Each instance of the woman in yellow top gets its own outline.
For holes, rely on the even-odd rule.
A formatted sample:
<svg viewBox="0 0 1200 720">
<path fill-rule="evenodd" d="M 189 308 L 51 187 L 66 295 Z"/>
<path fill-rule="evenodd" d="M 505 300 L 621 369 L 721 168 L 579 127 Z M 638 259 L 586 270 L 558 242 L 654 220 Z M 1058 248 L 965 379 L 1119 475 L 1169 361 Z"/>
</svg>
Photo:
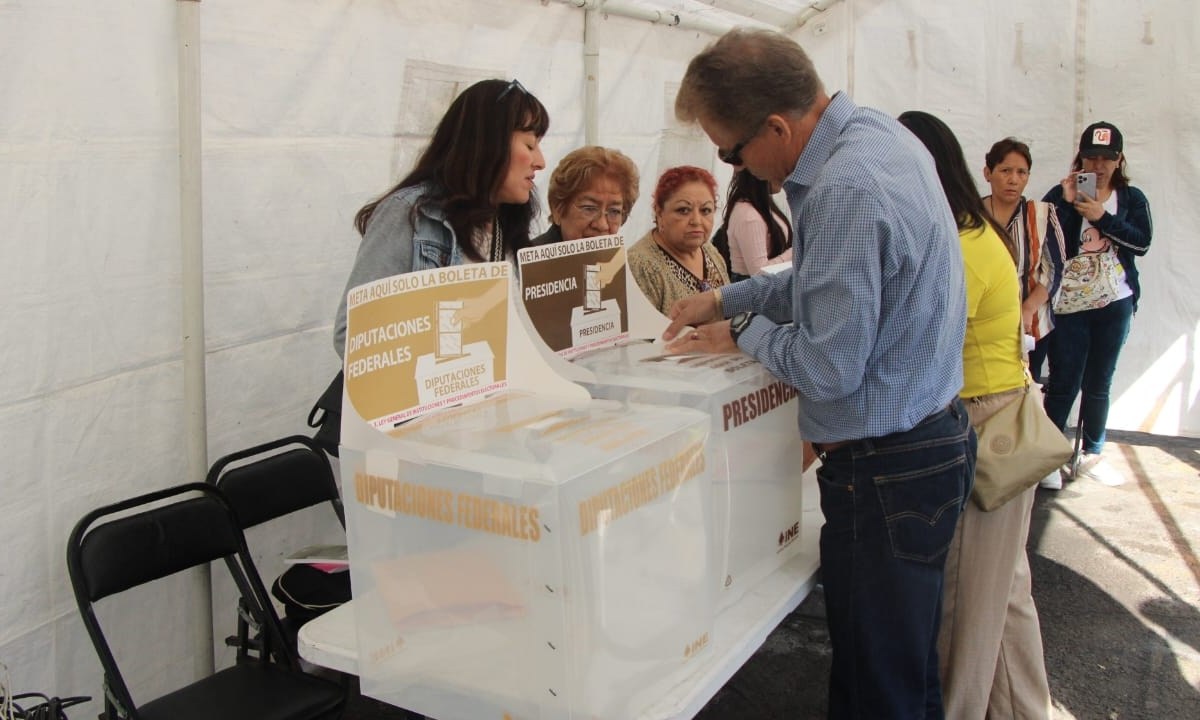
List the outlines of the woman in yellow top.
<svg viewBox="0 0 1200 720">
<path fill-rule="evenodd" d="M 986 717 L 1049 718 L 1050 700 L 1038 619 L 1032 596 L 1026 544 L 1036 485 L 994 511 L 985 512 L 969 502 L 962 515 L 946 559 L 942 617 L 937 646 L 946 718 L 981 720 Z M 1025 387 L 1025 371 L 1020 332 L 1021 317 L 1020 294 L 1012 245 L 1004 228 L 986 213 L 957 139 L 944 123 L 928 113 L 909 111 L 898 119 L 930 149 L 951 209 L 958 223 L 966 276 L 968 318 L 963 357 L 964 387 L 960 393 L 975 427 L 1005 406 L 1020 399 Z"/>
</svg>

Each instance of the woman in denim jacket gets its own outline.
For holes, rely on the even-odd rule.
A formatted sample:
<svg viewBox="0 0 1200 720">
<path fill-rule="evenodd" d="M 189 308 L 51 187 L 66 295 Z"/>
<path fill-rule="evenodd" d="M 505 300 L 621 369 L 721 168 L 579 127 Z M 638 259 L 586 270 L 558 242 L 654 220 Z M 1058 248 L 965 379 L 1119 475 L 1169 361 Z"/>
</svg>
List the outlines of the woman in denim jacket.
<svg viewBox="0 0 1200 720">
<path fill-rule="evenodd" d="M 1124 484 L 1124 478 L 1113 468 L 1100 462 L 1105 439 L 1112 377 L 1140 295 L 1140 280 L 1134 259 L 1147 253 L 1152 237 L 1152 222 L 1148 201 L 1141 191 L 1130 185 L 1125 170 L 1122 135 L 1115 125 L 1098 121 L 1083 131 L 1073 170 L 1096 173 L 1096 198 L 1076 192 L 1076 171 L 1047 193 L 1043 199 L 1054 204 L 1065 238 L 1068 271 L 1074 258 L 1084 252 L 1103 250 L 1114 253 L 1118 264 L 1114 298 L 1103 306 L 1063 313 L 1063 295 L 1071 290 L 1064 286 L 1054 304 L 1055 332 L 1049 355 L 1050 372 L 1045 401 L 1046 413 L 1064 432 L 1071 407 L 1081 390 L 1082 452 L 1078 473 L 1110 486 Z"/>
<path fill-rule="evenodd" d="M 346 330 L 346 292 L 358 285 L 397 274 L 466 263 L 511 259 L 517 250 L 530 245 L 529 228 L 539 211 L 533 191 L 535 174 L 546 166 L 539 142 L 548 130 L 549 120 L 545 107 L 516 81 L 486 80 L 473 84 L 452 102 L 411 172 L 396 186 L 358 211 L 354 225 L 363 238 L 338 308 L 334 328 L 334 349 L 343 355 Z"/>
</svg>

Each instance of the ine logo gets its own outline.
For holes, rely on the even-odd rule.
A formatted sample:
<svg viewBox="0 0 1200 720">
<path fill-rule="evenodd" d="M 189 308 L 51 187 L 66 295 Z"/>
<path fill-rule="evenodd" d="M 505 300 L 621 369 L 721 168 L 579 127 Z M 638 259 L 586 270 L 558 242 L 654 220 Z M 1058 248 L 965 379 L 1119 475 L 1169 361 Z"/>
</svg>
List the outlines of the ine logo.
<svg viewBox="0 0 1200 720">
<path fill-rule="evenodd" d="M 780 532 L 778 539 L 778 547 L 777 552 L 781 551 L 797 539 L 799 535 L 799 521 Z"/>
<path fill-rule="evenodd" d="M 684 650 L 684 659 L 690 658 L 705 648 L 709 642 L 709 633 L 706 632 L 688 644 Z"/>
</svg>

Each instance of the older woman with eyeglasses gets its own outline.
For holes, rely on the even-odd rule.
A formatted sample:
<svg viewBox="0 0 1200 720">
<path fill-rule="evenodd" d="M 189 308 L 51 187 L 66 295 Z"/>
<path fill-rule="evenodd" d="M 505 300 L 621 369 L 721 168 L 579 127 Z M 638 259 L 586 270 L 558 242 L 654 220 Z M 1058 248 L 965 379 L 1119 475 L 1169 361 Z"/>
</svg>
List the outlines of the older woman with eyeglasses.
<svg viewBox="0 0 1200 720">
<path fill-rule="evenodd" d="M 679 166 L 667 170 L 660 176 L 653 195 L 655 227 L 628 250 L 628 261 L 631 274 L 649 301 L 665 314 L 674 303 L 686 297 L 728 284 L 729 278 L 727 267 L 719 252 L 710 242 L 716 211 L 716 180 L 708 171 L 695 166 Z"/>
<path fill-rule="evenodd" d="M 585 146 L 569 153 L 559 162 L 551 176 L 548 192 L 548 201 L 552 225 L 546 232 L 534 239 L 533 244 L 540 245 L 617 233 L 629 216 L 639 192 L 639 175 L 637 167 L 630 158 L 617 150 L 596 146 Z"/>
</svg>

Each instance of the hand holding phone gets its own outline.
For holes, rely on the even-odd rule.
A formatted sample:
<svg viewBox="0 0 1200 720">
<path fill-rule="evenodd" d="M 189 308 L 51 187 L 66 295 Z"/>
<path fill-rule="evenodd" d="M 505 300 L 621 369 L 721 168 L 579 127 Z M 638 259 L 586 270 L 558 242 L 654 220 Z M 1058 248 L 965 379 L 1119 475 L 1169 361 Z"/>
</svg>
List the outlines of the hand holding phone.
<svg viewBox="0 0 1200 720">
<path fill-rule="evenodd" d="M 1097 178 L 1095 173 L 1089 172 L 1080 172 L 1075 175 L 1075 188 L 1077 194 L 1084 194 L 1091 200 L 1097 199 Z"/>
</svg>

